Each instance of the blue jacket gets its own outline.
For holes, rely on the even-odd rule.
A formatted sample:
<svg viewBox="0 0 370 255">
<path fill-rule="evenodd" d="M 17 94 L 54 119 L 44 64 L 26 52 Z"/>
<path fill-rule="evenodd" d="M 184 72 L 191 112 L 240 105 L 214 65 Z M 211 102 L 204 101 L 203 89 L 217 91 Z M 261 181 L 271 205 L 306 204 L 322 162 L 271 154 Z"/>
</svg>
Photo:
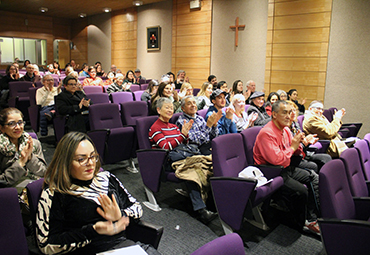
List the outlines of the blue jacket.
<svg viewBox="0 0 370 255">
<path fill-rule="evenodd" d="M 224 111 L 222 111 L 222 116 L 220 120 L 219 119 L 218 124 L 217 126 L 219 131 L 219 135 L 221 135 L 231 133 L 237 133 L 237 131 L 236 124 L 231 120 L 227 118 L 226 119 L 226 115 Z M 218 112 L 217 108 L 213 106 L 210 106 L 207 112 L 205 119 L 205 121 L 207 121 L 209 116 L 212 115 L 213 112 Z"/>
</svg>

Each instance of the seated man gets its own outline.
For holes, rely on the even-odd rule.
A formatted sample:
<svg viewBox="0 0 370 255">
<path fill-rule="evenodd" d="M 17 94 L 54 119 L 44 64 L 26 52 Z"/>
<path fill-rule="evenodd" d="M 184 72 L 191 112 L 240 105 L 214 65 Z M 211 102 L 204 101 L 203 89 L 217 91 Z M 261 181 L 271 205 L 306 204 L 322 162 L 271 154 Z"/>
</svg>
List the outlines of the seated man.
<svg viewBox="0 0 370 255">
<path fill-rule="evenodd" d="M 219 131 L 219 135 L 221 135 L 229 133 L 237 133 L 237 130 L 236 125 L 233 121 L 233 117 L 234 111 L 230 108 L 226 108 L 225 112 L 223 109 L 225 106 L 226 102 L 225 95 L 226 97 L 226 92 L 219 89 L 217 89 L 211 93 L 210 99 L 214 106 L 210 106 L 208 109 L 205 120 L 208 121 L 208 119 L 214 112 L 218 113 L 218 111 L 222 111 L 222 117 L 218 120 L 217 125 L 217 127 Z"/>
<path fill-rule="evenodd" d="M 312 101 L 309 107 L 304 116 L 303 129 L 306 134 L 317 134 L 318 138 L 325 140 L 331 140 L 330 145 L 327 151 L 328 154 L 333 157 L 339 157 L 342 152 L 347 148 L 346 144 L 342 141 L 341 142 L 341 137 L 338 133 L 342 123 L 341 120 L 345 113 L 345 109 L 343 108 L 335 113 L 333 117 L 333 121 L 330 123 L 323 114 L 323 103 L 315 100 L 316 101 Z"/>
<path fill-rule="evenodd" d="M 36 104 L 41 106 L 40 113 L 40 131 L 42 136 L 46 136 L 48 134 L 47 123 L 47 119 L 51 120 L 55 113 L 55 106 L 54 97 L 60 93 L 61 91 L 61 83 L 58 87 L 54 87 L 54 80 L 53 78 L 49 73 L 42 78 L 42 83 L 44 86 L 36 90 Z"/>
<path fill-rule="evenodd" d="M 38 75 L 36 75 L 34 74 L 35 66 L 32 64 L 28 64 L 26 68 L 26 73 L 21 79 L 20 77 L 20 81 L 30 81 L 34 83 L 40 81 L 41 79 L 42 78 Z"/>
<path fill-rule="evenodd" d="M 149 130 L 149 137 L 152 147 L 156 148 L 155 147 L 163 149 L 171 150 L 177 146 L 182 143 L 187 143 L 189 130 L 190 130 L 192 126 L 194 121 L 192 120 L 183 123 L 181 130 L 174 124 L 168 123 L 173 114 L 173 105 L 171 100 L 167 98 L 162 97 L 157 100 L 157 109 L 159 116 L 158 120 L 153 124 Z M 193 207 L 193 210 L 197 212 L 199 220 L 206 224 L 213 220 L 217 216 L 214 212 L 208 211 L 204 202 L 202 199 L 199 187 L 195 182 L 189 181 L 185 181 Z"/>
<path fill-rule="evenodd" d="M 317 141 L 314 135 L 310 135 L 305 137 L 303 133 L 299 132 L 293 137 L 289 129 L 290 121 L 290 116 L 292 112 L 291 106 L 285 101 L 278 101 L 272 105 L 272 120 L 262 128 L 257 137 L 253 151 L 256 164 L 267 164 L 283 166 L 284 168 L 281 173 L 284 183 L 282 190 L 282 198 L 286 201 L 295 217 L 295 227 L 301 228 L 305 222 L 306 227 L 310 230 L 316 233 L 320 232 L 317 222 L 315 197 L 318 197 L 318 175 L 312 170 L 307 170 L 296 167 L 299 163 L 296 159 L 304 155 L 301 143 L 306 145 L 311 144 Z"/>
<path fill-rule="evenodd" d="M 213 138 L 218 136 L 219 131 L 217 127 L 217 121 L 223 116 L 221 111 L 211 114 L 207 121 L 207 122 L 200 116 L 196 114 L 197 110 L 197 105 L 194 96 L 185 96 L 181 101 L 181 107 L 184 114 L 180 115 L 176 123 L 177 126 L 181 129 L 184 122 L 188 122 L 192 119 L 194 122 L 188 134 L 189 136 L 189 143 L 196 144 L 203 155 L 207 155 L 211 154 L 211 141 Z"/>
</svg>

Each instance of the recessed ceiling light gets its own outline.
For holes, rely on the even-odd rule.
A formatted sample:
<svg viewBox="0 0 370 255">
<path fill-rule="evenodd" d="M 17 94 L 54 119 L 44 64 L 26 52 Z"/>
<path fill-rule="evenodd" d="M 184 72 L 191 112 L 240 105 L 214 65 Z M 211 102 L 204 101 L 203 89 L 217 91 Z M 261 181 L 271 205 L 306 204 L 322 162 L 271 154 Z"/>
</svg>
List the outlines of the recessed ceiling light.
<svg viewBox="0 0 370 255">
<path fill-rule="evenodd" d="M 83 18 L 85 18 L 87 16 L 86 13 L 80 13 L 79 12 L 78 17 Z"/>
<path fill-rule="evenodd" d="M 133 5 L 138 6 L 142 5 L 143 3 L 143 1 L 135 0 L 134 2 L 133 0 Z"/>
<path fill-rule="evenodd" d="M 110 8 L 103 8 L 103 12 L 106 12 L 107 13 L 112 11 L 112 9 Z"/>
<path fill-rule="evenodd" d="M 39 8 L 40 12 L 45 13 L 48 11 L 48 8 L 44 7 L 40 7 L 42 8 Z"/>
</svg>

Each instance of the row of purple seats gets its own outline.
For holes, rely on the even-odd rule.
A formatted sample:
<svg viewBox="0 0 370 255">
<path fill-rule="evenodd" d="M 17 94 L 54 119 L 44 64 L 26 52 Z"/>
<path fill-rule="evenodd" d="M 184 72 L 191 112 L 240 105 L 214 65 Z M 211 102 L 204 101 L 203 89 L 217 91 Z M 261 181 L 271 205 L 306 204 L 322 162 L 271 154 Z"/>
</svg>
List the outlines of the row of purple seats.
<svg viewBox="0 0 370 255">
<path fill-rule="evenodd" d="M 355 148 L 350 148 L 344 151 L 339 158 L 331 161 L 324 165 L 319 174 L 319 186 L 322 217 L 319 221 L 323 243 L 327 254 L 346 254 L 350 253 L 363 254 L 367 254 L 370 246 L 366 240 L 370 237 L 370 196 L 365 164 L 369 160 L 364 158 L 365 155 L 369 156 L 369 143 L 365 140 L 356 141 Z"/>
</svg>

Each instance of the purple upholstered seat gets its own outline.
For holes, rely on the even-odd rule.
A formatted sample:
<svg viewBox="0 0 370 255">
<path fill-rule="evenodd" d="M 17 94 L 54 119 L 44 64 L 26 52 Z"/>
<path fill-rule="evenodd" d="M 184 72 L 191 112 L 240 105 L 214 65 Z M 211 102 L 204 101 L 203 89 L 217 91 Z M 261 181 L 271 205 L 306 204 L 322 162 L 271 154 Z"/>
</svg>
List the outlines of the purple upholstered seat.
<svg viewBox="0 0 370 255">
<path fill-rule="evenodd" d="M 118 162 L 123 160 L 130 159 L 133 153 L 134 133 L 134 129 L 131 127 L 123 127 L 120 116 L 118 104 L 105 103 L 101 103 L 103 104 L 91 105 L 89 108 L 89 116 L 90 128 L 93 132 L 89 133 L 90 137 L 94 140 L 94 137 L 92 133 L 95 132 L 106 132 L 107 135 L 106 140 L 106 147 L 104 151 L 103 155 L 99 155 L 103 158 L 104 163 L 109 164 Z M 93 141 L 99 144 L 101 144 L 101 141 Z"/>
<path fill-rule="evenodd" d="M 144 91 L 143 90 L 139 90 L 134 92 L 133 91 L 135 101 L 141 101 L 141 97 Z"/>
<path fill-rule="evenodd" d="M 355 148 L 357 148 L 360 154 L 360 156 L 364 169 L 365 180 L 370 180 L 370 150 L 368 142 L 365 140 L 358 140 L 354 145 Z"/>
<path fill-rule="evenodd" d="M 197 114 L 205 119 L 205 117 L 207 113 L 208 109 L 200 109 L 202 110 L 198 110 L 197 113 Z"/>
<path fill-rule="evenodd" d="M 197 96 L 198 92 L 199 94 L 200 88 L 193 88 L 193 95 L 196 96 Z"/>
<path fill-rule="evenodd" d="M 133 94 L 130 92 L 113 92 L 115 93 L 111 93 L 111 100 L 113 103 L 120 104 L 126 102 L 134 101 L 133 98 Z"/>
<path fill-rule="evenodd" d="M 136 125 L 136 119 L 147 116 L 148 112 L 147 103 L 142 101 L 134 101 L 130 102 L 126 102 L 121 104 L 121 116 L 123 125 L 137 126 Z"/>
<path fill-rule="evenodd" d="M 84 86 L 83 89 L 86 95 L 88 95 L 94 93 L 103 93 L 103 88 L 100 86 Z"/>
<path fill-rule="evenodd" d="M 245 253 L 243 242 L 239 235 L 235 233 L 232 233 L 227 235 L 219 237 L 216 239 L 204 245 L 191 254 L 192 255 L 225 255 L 223 254 L 232 255 L 244 255 Z"/>
<path fill-rule="evenodd" d="M 242 134 L 237 133 L 233 134 L 228 134 L 217 137 L 212 140 L 212 154 L 214 177 L 238 177 L 239 172 L 246 168 L 249 164 L 246 157 L 245 148 L 243 142 Z M 283 185 L 283 180 L 281 176 L 275 175 L 273 181 L 257 188 L 253 191 L 250 199 L 252 207 L 256 210 L 255 219 L 260 223 L 262 228 L 266 229 L 267 227 L 263 221 L 262 215 L 260 214 L 258 206 L 267 199 L 277 190 Z M 216 204 L 227 206 L 227 201 L 216 201 L 218 200 L 215 195 Z M 239 221 L 239 224 L 233 224 L 239 228 L 231 227 L 237 230 L 241 227 L 242 221 Z M 227 224 L 229 224 L 224 217 L 220 214 L 221 219 Z M 243 193 L 238 193 L 235 195 L 239 199 L 238 194 L 245 194 Z M 272 178 L 268 175 L 268 179 Z M 227 228 L 224 224 L 224 229 Z"/>
<path fill-rule="evenodd" d="M 181 113 L 177 113 L 173 114 L 172 118 L 169 120 L 169 123 L 176 124 L 176 120 L 177 121 L 179 117 L 182 113 L 180 112 Z"/>
<path fill-rule="evenodd" d="M 364 176 L 363 167 L 358 150 L 355 148 L 349 148 L 341 153 L 340 158 L 344 163 L 348 181 L 352 196 L 357 197 L 368 197 L 369 193 Z"/>
<path fill-rule="evenodd" d="M 36 92 L 38 88 L 32 87 L 29 88 L 29 93 L 30 105 L 28 108 L 29 117 L 31 126 L 34 131 L 37 132 L 39 131 L 40 121 L 40 106 L 36 104 Z"/>
<path fill-rule="evenodd" d="M 0 204 L 2 205 L 0 211 L 0 248 L 1 254 L 8 254 L 27 255 L 29 254 L 28 249 L 24 226 L 23 225 L 18 198 L 17 190 L 14 188 L 2 188 L 0 191 Z"/>
<path fill-rule="evenodd" d="M 301 131 L 303 131 L 303 125 L 304 115 L 301 115 L 297 117 L 297 120 L 299 124 Z"/>
<path fill-rule="evenodd" d="M 130 88 L 132 92 L 138 91 L 141 90 L 140 85 L 136 84 L 132 84 Z"/>
<path fill-rule="evenodd" d="M 140 86 L 141 90 L 145 91 L 147 88 L 149 84 L 147 83 L 142 83 L 144 84 L 140 84 Z"/>
<path fill-rule="evenodd" d="M 370 133 L 368 133 L 364 136 L 364 140 L 366 140 L 370 145 Z"/>
<path fill-rule="evenodd" d="M 29 88 L 31 88 L 33 83 L 32 82 L 24 81 L 15 81 L 13 82 L 9 82 L 9 99 L 8 101 L 9 107 L 13 107 L 17 108 L 23 113 L 25 121 L 29 119 L 28 110 L 29 105 L 30 107 Z"/>
<path fill-rule="evenodd" d="M 93 104 L 110 103 L 109 96 L 108 94 L 99 92 L 97 93 L 91 93 L 86 95 L 87 99 L 90 99 L 92 104 Z"/>
</svg>

